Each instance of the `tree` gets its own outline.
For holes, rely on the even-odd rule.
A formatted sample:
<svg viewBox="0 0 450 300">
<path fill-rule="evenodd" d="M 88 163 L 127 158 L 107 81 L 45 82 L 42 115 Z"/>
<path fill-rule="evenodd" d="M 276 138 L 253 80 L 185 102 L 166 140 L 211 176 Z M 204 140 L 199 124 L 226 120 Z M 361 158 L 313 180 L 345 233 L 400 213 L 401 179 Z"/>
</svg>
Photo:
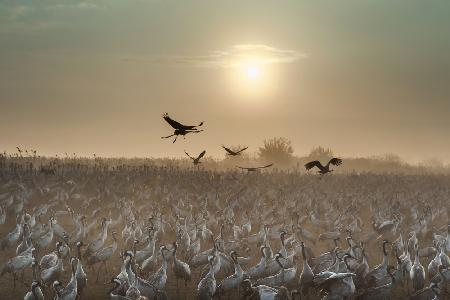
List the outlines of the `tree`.
<svg viewBox="0 0 450 300">
<path fill-rule="evenodd" d="M 286 138 L 280 137 L 278 138 L 272 138 L 264 141 L 263 147 L 259 147 L 258 154 L 260 159 L 266 162 L 273 162 L 277 164 L 282 166 L 286 166 L 292 161 L 293 157 L 293 148 L 290 140 Z"/>
<path fill-rule="evenodd" d="M 436 170 L 440 169 L 444 169 L 444 164 L 440 159 L 436 158 L 429 158 L 420 163 L 419 162 L 419 166 L 423 166 L 423 167 Z"/>
<path fill-rule="evenodd" d="M 320 146 L 313 148 L 308 156 L 308 159 L 311 160 L 327 161 L 333 157 L 333 153 L 331 149 L 329 148 L 325 149 L 323 146 Z"/>
<path fill-rule="evenodd" d="M 394 153 L 386 153 L 380 157 L 380 160 L 393 164 L 397 164 L 399 165 L 403 163 L 403 162 L 400 156 Z"/>
</svg>

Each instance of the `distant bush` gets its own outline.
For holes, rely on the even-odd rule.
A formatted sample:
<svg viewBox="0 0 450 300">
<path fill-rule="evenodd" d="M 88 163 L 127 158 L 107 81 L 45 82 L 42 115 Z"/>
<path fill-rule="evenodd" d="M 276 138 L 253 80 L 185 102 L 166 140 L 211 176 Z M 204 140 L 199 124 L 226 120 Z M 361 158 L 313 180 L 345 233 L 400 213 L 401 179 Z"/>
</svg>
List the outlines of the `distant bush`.
<svg viewBox="0 0 450 300">
<path fill-rule="evenodd" d="M 429 168 L 434 170 L 438 170 L 445 169 L 445 164 L 440 159 L 436 158 L 429 158 L 431 159 L 427 159 L 420 163 L 419 164 L 420 167 Z"/>
<path fill-rule="evenodd" d="M 323 146 L 320 146 L 313 148 L 309 154 L 308 157 L 309 160 L 316 160 L 323 161 L 323 162 L 327 161 L 333 157 L 333 151 L 329 148 L 324 148 Z"/>
<path fill-rule="evenodd" d="M 279 165 L 283 166 L 287 166 L 292 162 L 293 156 L 293 152 L 294 152 L 291 141 L 289 139 L 281 137 L 273 138 L 264 140 L 264 145 L 261 147 L 259 147 L 258 154 L 259 159 L 265 162 L 273 162 Z"/>
</svg>

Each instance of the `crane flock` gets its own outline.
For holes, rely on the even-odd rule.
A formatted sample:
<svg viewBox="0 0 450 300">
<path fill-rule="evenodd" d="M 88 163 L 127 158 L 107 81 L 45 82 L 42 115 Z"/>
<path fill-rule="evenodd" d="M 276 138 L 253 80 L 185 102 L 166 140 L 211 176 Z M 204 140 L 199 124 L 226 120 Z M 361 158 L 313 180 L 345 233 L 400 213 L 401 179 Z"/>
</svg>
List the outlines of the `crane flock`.
<svg viewBox="0 0 450 300">
<path fill-rule="evenodd" d="M 334 174 L 317 181 L 314 176 L 277 170 L 270 172 L 254 172 L 273 164 L 256 167 L 238 167 L 256 174 L 251 177 L 235 169 L 221 172 L 161 165 L 110 164 L 109 160 L 98 157 L 93 161 L 76 158 L 55 158 L 46 173 L 31 167 L 0 167 L 0 299 L 142 299 L 347 299 L 450 299 L 450 212 L 449 208 L 450 184 L 448 176 L 429 175 L 361 174 Z M 321 175 L 332 172 L 331 165 L 339 166 L 343 161 L 334 157 L 324 166 L 317 160 L 304 165 L 307 170 L 317 166 Z M 202 131 L 195 126 L 185 126 L 164 115 L 164 119 L 175 129 L 175 136 Z M 229 156 L 236 156 L 248 148 L 233 150 L 223 147 Z M 186 153 L 196 166 L 205 154 L 205 150 L 195 158 Z M 6 163 L 28 165 L 19 156 Z"/>
</svg>

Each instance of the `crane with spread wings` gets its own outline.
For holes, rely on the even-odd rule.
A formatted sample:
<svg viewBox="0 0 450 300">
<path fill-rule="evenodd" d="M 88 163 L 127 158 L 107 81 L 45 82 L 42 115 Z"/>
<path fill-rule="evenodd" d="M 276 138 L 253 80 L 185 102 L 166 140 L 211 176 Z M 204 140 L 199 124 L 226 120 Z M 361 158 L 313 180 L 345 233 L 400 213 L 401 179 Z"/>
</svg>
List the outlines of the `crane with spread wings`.
<svg viewBox="0 0 450 300">
<path fill-rule="evenodd" d="M 205 150 L 201 152 L 196 158 L 191 156 L 185 151 L 184 151 L 187 156 L 192 160 L 194 165 L 196 165 L 200 163 L 201 163 L 200 160 L 206 153 L 206 150 Z"/>
<path fill-rule="evenodd" d="M 239 150 L 233 150 L 222 145 L 223 149 L 227 152 L 227 155 L 231 156 L 235 156 L 239 155 L 244 151 L 249 148 L 247 147 L 245 147 Z"/>
<path fill-rule="evenodd" d="M 175 139 L 173 141 L 174 144 L 176 141 L 178 136 L 181 135 L 185 138 L 185 135 L 189 133 L 198 133 L 204 130 L 196 129 L 204 124 L 201 122 L 197 125 L 184 125 L 176 121 L 169 117 L 168 113 L 163 113 L 163 118 L 169 125 L 175 129 L 174 133 L 173 134 L 168 136 L 162 137 L 160 138 L 169 138 L 175 135 Z"/>
<path fill-rule="evenodd" d="M 320 173 L 322 175 L 335 171 L 331 169 L 330 171 L 330 165 L 338 166 L 342 164 L 342 159 L 338 158 L 333 158 L 324 166 L 319 162 L 321 161 L 313 161 L 309 162 L 306 164 L 305 165 L 306 170 L 309 170 L 313 168 L 313 167 L 317 167 L 319 169 L 318 173 Z"/>
<path fill-rule="evenodd" d="M 274 165 L 273 164 L 273 163 L 263 166 L 253 167 L 246 167 L 236 166 L 241 169 L 246 170 L 249 172 L 254 172 L 261 169 L 268 168 Z"/>
</svg>

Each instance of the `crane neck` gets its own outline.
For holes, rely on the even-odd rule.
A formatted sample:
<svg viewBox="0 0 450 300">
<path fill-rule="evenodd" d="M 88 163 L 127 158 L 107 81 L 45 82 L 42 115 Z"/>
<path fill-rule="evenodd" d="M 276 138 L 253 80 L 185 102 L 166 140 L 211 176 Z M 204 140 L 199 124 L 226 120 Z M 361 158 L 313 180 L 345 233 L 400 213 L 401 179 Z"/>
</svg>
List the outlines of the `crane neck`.
<svg viewBox="0 0 450 300">
<path fill-rule="evenodd" d="M 306 255 L 305 248 L 304 244 L 302 242 L 301 247 L 302 257 L 305 262 L 307 261 Z"/>
<path fill-rule="evenodd" d="M 420 265 L 419 254 L 418 256 L 418 251 L 417 249 L 414 261 L 414 265 Z"/>
<path fill-rule="evenodd" d="M 387 266 L 389 261 L 388 256 L 388 255 L 384 253 L 383 258 L 383 263 L 382 261 L 383 266 Z"/>
<path fill-rule="evenodd" d="M 31 291 L 34 298 L 35 299 L 39 299 L 38 295 L 37 294 L 36 289 L 38 286 L 37 284 L 33 284 L 32 287 Z"/>
</svg>

